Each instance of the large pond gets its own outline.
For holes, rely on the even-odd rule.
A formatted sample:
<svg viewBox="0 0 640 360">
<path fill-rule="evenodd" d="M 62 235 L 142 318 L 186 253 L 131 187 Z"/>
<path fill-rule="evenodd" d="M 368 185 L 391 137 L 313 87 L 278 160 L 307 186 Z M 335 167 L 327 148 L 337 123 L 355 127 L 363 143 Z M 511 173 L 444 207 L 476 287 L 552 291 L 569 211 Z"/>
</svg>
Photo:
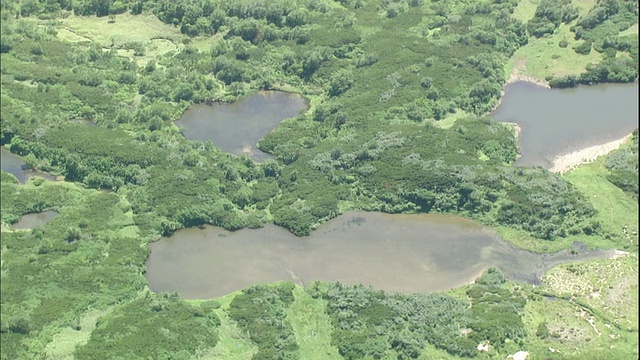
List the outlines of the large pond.
<svg viewBox="0 0 640 360">
<path fill-rule="evenodd" d="M 526 82 L 516 82 L 506 86 L 505 93 L 500 106 L 493 112 L 492 117 L 499 121 L 518 123 L 522 129 L 520 140 L 522 155 L 515 164 L 525 166 L 539 166 L 550 168 L 556 155 L 563 155 L 592 146 L 599 145 L 624 137 L 638 127 L 638 83 L 622 84 L 604 84 L 566 89 L 548 89 Z"/>
<path fill-rule="evenodd" d="M 546 255 L 538 255 L 517 249 L 500 239 L 494 232 L 471 221 L 454 216 L 429 214 L 406 215 L 360 212 L 348 212 L 322 225 L 308 237 L 299 238 L 272 224 L 260 229 L 229 232 L 217 227 L 182 229 L 172 236 L 150 244 L 151 253 L 147 263 L 147 276 L 151 290 L 158 292 L 179 292 L 184 298 L 211 298 L 221 296 L 254 284 L 284 280 L 294 281 L 304 285 L 313 280 L 338 281 L 349 284 L 366 284 L 380 289 L 410 293 L 444 290 L 469 283 L 489 266 L 499 267 L 510 278 L 535 283 L 544 271 L 562 262 L 609 256 L 611 251 L 589 250 L 577 245 L 575 255 L 565 252 Z"/>
<path fill-rule="evenodd" d="M 282 120 L 300 115 L 302 111 L 308 109 L 308 103 L 303 97 L 297 94 L 273 91 L 262 91 L 245 99 L 231 103 L 217 103 L 213 105 L 198 104 L 191 107 L 176 123 L 186 138 L 191 140 L 210 141 L 219 148 L 224 151 L 239 155 L 245 154 L 257 161 L 261 161 L 272 158 L 270 155 L 259 150 L 256 145 L 264 136 L 277 127 Z"/>
<path fill-rule="evenodd" d="M 24 184 L 30 177 L 37 175 L 45 178 L 51 180 L 55 180 L 55 177 L 45 173 L 40 172 L 27 169 L 26 165 L 20 156 L 12 153 L 3 147 L 0 147 L 0 162 L 1 170 L 14 175 L 18 179 L 20 183 Z"/>
</svg>

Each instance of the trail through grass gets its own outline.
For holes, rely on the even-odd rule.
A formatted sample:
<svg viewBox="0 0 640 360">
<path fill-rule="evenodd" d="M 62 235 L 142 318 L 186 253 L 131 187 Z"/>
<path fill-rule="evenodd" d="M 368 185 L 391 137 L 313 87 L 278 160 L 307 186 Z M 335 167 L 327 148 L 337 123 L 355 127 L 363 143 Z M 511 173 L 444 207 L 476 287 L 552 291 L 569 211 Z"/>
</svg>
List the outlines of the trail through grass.
<svg viewBox="0 0 640 360">
<path fill-rule="evenodd" d="M 221 323 L 218 334 L 219 340 L 214 348 L 200 352 L 194 357 L 194 360 L 215 359 L 246 360 L 250 360 L 257 351 L 257 347 L 248 339 L 246 335 L 228 315 L 227 310 L 233 299 L 239 292 L 235 292 L 215 300 L 221 304 L 220 308 L 213 310 L 219 318 Z M 196 304 L 203 301 L 190 301 L 191 303 Z"/>
<path fill-rule="evenodd" d="M 319 299 L 313 299 L 301 286 L 296 286 L 294 291 L 295 301 L 289 308 L 287 313 L 287 317 L 291 324 L 296 335 L 296 339 L 299 346 L 300 358 L 312 360 L 313 359 L 323 360 L 336 359 L 342 359 L 338 352 L 337 348 L 331 345 L 331 340 L 332 326 L 329 318 L 325 311 L 325 304 L 323 300 Z"/>
</svg>

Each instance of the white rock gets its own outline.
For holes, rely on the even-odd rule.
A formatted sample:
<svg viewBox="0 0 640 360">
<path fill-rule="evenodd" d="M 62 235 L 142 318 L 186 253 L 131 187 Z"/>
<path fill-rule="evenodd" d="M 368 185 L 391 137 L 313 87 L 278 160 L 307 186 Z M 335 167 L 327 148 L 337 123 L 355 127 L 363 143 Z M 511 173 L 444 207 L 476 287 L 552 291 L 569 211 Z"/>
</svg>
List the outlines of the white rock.
<svg viewBox="0 0 640 360">
<path fill-rule="evenodd" d="M 508 356 L 508 359 L 519 360 L 526 360 L 529 354 L 528 352 L 524 351 L 519 351 L 514 354 Z"/>
</svg>

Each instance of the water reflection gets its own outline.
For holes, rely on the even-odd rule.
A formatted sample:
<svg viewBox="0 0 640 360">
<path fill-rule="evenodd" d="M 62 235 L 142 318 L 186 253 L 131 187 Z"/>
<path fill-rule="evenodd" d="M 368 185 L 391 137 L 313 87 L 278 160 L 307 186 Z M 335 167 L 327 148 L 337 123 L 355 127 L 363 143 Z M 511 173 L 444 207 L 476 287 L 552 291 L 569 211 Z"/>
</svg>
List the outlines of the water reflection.
<svg viewBox="0 0 640 360">
<path fill-rule="evenodd" d="M 516 165 L 551 167 L 553 159 L 558 155 L 563 155 L 592 146 L 599 145 L 621 138 L 629 134 L 638 127 L 638 83 L 622 84 L 603 84 L 566 89 L 547 89 L 527 82 L 517 82 L 506 86 L 505 94 L 500 105 L 491 116 L 499 121 L 512 122 L 519 124 L 522 130 L 520 140 L 522 156 L 516 161 Z"/>
<path fill-rule="evenodd" d="M 274 91 L 263 91 L 242 100 L 231 103 L 220 103 L 212 105 L 199 104 L 191 107 L 176 123 L 181 129 L 186 138 L 191 140 L 210 141 L 224 151 L 239 155 L 247 155 L 257 161 L 262 161 L 272 158 L 269 154 L 262 152 L 255 146 L 264 136 L 277 127 L 282 120 L 297 116 L 308 107 L 307 101 L 301 95 Z"/>
<path fill-rule="evenodd" d="M 161 292 L 177 291 L 186 298 L 208 298 L 221 296 L 253 284 L 286 280 L 294 281 L 304 285 L 313 280 L 339 281 L 349 284 L 365 284 L 389 291 L 414 292 L 439 291 L 463 285 L 473 280 L 487 266 L 497 266 L 513 279 L 534 282 L 548 268 L 562 262 L 608 256 L 608 251 L 580 251 L 576 256 L 565 252 L 548 255 L 538 255 L 517 249 L 500 239 L 494 232 L 471 221 L 454 216 L 429 214 L 407 215 L 358 212 L 349 212 L 322 225 L 308 237 L 299 239 L 280 227 L 269 225 L 262 229 L 229 232 L 217 227 L 180 230 L 173 236 L 151 244 L 151 254 L 147 263 L 147 276 L 151 290 Z"/>
<path fill-rule="evenodd" d="M 4 147 L 0 147 L 0 151 L 1 159 L 0 157 L 1 170 L 14 175 L 18 180 L 22 184 L 26 183 L 29 178 L 33 176 L 40 176 L 46 179 L 51 180 L 55 180 L 55 177 L 49 174 L 41 172 L 28 169 L 26 165 L 23 161 L 21 157 L 8 151 Z"/>
</svg>

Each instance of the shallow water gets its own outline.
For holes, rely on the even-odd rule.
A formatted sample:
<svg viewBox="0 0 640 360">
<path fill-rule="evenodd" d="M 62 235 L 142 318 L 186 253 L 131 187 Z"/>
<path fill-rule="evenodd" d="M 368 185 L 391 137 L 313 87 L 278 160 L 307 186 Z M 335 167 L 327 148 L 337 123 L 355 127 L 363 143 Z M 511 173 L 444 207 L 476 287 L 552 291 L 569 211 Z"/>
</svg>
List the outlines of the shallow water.
<svg viewBox="0 0 640 360">
<path fill-rule="evenodd" d="M 566 252 L 549 255 L 538 255 L 514 248 L 499 238 L 494 232 L 471 221 L 454 216 L 430 214 L 408 215 L 359 212 L 348 212 L 322 225 L 308 237 L 299 238 L 272 224 L 260 229 L 230 232 L 218 227 L 182 229 L 172 236 L 150 244 L 151 253 L 147 263 L 147 277 L 151 290 L 158 292 L 179 292 L 184 298 L 211 298 L 221 296 L 254 284 L 284 280 L 294 281 L 303 285 L 313 280 L 338 281 L 349 284 L 365 284 L 381 289 L 408 293 L 444 290 L 469 283 L 484 269 L 491 265 L 499 267 L 511 278 L 535 283 L 545 270 L 558 263 L 574 260 L 607 256 L 610 252 L 581 250 L 578 255 L 570 255 Z"/>
<path fill-rule="evenodd" d="M 200 104 L 192 106 L 175 124 L 180 128 L 185 137 L 191 140 L 210 141 L 222 150 L 238 155 L 246 154 L 256 161 L 261 161 L 272 158 L 269 154 L 260 151 L 256 146 L 259 140 L 276 128 L 283 119 L 297 116 L 304 110 L 308 108 L 308 103 L 303 97 L 297 94 L 273 91 L 262 91 L 245 99 L 231 103 L 219 103 L 211 105 Z"/>
<path fill-rule="evenodd" d="M 51 180 L 56 180 L 52 175 L 41 172 L 30 170 L 25 169 L 25 164 L 20 156 L 12 153 L 8 150 L 3 147 L 0 147 L 0 162 L 1 170 L 14 175 L 22 185 L 31 177 L 34 176 L 40 176 L 46 179 Z"/>
<path fill-rule="evenodd" d="M 43 211 L 45 212 L 27 214 L 21 217 L 19 221 L 15 224 L 13 226 L 14 229 L 30 229 L 42 226 L 60 214 L 54 211 Z"/>
<path fill-rule="evenodd" d="M 490 116 L 499 121 L 518 123 L 522 129 L 520 140 L 522 156 L 516 161 L 516 165 L 551 167 L 554 156 L 563 155 L 592 146 L 599 145 L 624 137 L 638 127 L 638 83 L 622 84 L 603 84 L 566 89 L 548 89 L 526 82 L 517 82 L 505 86 L 505 94 L 500 105 Z"/>
</svg>

